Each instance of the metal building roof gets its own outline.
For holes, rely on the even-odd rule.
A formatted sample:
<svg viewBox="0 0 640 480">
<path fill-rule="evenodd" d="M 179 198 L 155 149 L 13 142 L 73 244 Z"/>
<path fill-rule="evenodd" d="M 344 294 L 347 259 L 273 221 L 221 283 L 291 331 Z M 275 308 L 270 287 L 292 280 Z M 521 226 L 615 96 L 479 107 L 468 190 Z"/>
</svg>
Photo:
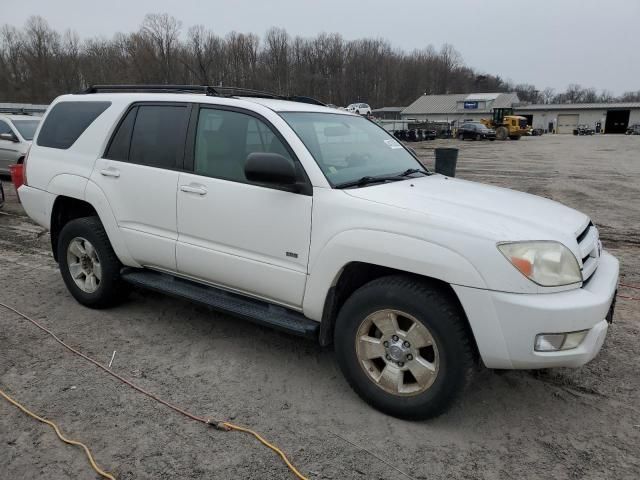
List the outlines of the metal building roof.
<svg viewBox="0 0 640 480">
<path fill-rule="evenodd" d="M 516 92 L 511 93 L 480 93 L 470 94 L 466 93 L 462 94 L 424 95 L 419 98 L 401 112 L 404 115 L 455 114 L 475 112 L 476 113 L 485 113 L 489 112 L 491 108 L 505 108 L 510 107 L 520 102 Z M 459 102 L 469 101 L 467 100 L 493 100 L 489 109 L 478 109 L 461 111 L 458 107 Z"/>
<path fill-rule="evenodd" d="M 575 110 L 598 109 L 629 109 L 640 108 L 640 102 L 621 102 L 617 103 L 580 103 L 570 104 L 566 103 L 562 104 L 535 104 L 519 106 L 515 110 L 522 111 L 527 111 L 566 110 Z"/>
</svg>

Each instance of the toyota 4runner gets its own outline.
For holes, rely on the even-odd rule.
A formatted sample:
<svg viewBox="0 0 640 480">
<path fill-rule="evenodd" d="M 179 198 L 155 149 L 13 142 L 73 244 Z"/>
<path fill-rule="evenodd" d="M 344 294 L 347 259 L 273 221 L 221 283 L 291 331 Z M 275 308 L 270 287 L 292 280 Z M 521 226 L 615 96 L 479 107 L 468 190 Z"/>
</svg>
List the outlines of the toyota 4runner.
<svg viewBox="0 0 640 480">
<path fill-rule="evenodd" d="M 18 192 L 28 215 L 50 232 L 53 253 L 69 292 L 82 304 L 97 309 L 120 302 L 131 284 L 167 293 L 333 346 L 343 373 L 354 390 L 374 407 L 398 417 L 425 418 L 442 413 L 461 391 L 474 360 L 494 369 L 525 369 L 584 365 L 600 351 L 612 316 L 619 269 L 617 260 L 602 248 L 596 227 L 585 214 L 544 198 L 427 172 L 412 152 L 376 124 L 359 115 L 328 108 L 298 97 L 287 99 L 246 90 L 225 93 L 210 87 L 164 86 L 104 86 L 57 98 L 47 110 L 26 160 L 25 183 Z"/>
</svg>

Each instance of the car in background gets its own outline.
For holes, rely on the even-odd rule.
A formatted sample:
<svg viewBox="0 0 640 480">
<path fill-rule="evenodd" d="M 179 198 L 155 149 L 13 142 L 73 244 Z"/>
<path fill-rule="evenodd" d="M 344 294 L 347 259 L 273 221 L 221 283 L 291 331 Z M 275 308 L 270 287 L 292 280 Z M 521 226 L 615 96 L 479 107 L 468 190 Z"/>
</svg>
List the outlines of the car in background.
<svg viewBox="0 0 640 480">
<path fill-rule="evenodd" d="M 542 136 L 544 133 L 544 129 L 540 128 L 532 128 L 529 133 L 530 136 Z"/>
<path fill-rule="evenodd" d="M 627 134 L 625 135 L 640 135 L 640 124 L 633 124 L 628 127 L 625 133 Z"/>
<path fill-rule="evenodd" d="M 9 174 L 9 165 L 22 162 L 30 146 L 35 133 L 40 122 L 40 118 L 28 115 L 0 114 L 0 174 Z"/>
<path fill-rule="evenodd" d="M 458 129 L 457 134 L 458 139 L 463 140 L 469 138 L 475 140 L 487 140 L 494 141 L 496 138 L 496 133 L 494 129 L 490 129 L 483 124 L 479 122 L 466 122 L 461 125 Z"/>
<path fill-rule="evenodd" d="M 592 128 L 585 124 L 579 124 L 576 129 L 573 130 L 573 134 L 582 136 L 585 135 L 594 135 L 596 130 Z"/>
<path fill-rule="evenodd" d="M 355 103 L 347 106 L 346 110 L 350 112 L 362 115 L 370 115 L 371 113 L 371 108 L 368 104 L 364 103 Z"/>
</svg>

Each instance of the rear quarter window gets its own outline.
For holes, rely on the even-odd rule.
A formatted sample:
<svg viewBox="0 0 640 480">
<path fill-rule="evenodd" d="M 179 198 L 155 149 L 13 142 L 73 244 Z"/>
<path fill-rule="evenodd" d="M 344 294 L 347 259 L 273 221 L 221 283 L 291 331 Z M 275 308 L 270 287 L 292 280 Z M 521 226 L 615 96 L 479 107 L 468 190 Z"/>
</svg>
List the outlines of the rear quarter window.
<svg viewBox="0 0 640 480">
<path fill-rule="evenodd" d="M 68 102 L 62 102 L 55 105 L 47 116 L 38 135 L 37 142 L 38 146 L 60 149 L 67 149 L 72 146 L 75 142 L 97 117 L 103 113 L 111 104 L 111 102 L 77 102 L 72 101 Z"/>
</svg>

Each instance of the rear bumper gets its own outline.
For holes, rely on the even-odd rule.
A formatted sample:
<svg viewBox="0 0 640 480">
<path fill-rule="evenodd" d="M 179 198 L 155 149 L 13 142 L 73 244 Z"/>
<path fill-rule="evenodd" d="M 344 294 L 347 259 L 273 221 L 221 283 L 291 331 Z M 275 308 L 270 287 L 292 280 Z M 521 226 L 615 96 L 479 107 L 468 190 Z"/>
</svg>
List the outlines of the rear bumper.
<svg viewBox="0 0 640 480">
<path fill-rule="evenodd" d="M 619 271 L 618 260 L 604 251 L 597 270 L 587 284 L 581 288 L 565 292 L 532 295 L 498 292 L 453 286 L 468 317 L 483 360 L 486 366 L 492 368 L 515 368 L 520 369 L 562 367 L 577 367 L 590 361 L 598 354 L 605 340 L 608 325 L 605 319 L 615 295 Z M 535 336 L 541 333 L 556 333 L 573 332 L 588 329 L 586 337 L 578 347 L 570 350 L 551 352 L 534 352 Z"/>
</svg>

